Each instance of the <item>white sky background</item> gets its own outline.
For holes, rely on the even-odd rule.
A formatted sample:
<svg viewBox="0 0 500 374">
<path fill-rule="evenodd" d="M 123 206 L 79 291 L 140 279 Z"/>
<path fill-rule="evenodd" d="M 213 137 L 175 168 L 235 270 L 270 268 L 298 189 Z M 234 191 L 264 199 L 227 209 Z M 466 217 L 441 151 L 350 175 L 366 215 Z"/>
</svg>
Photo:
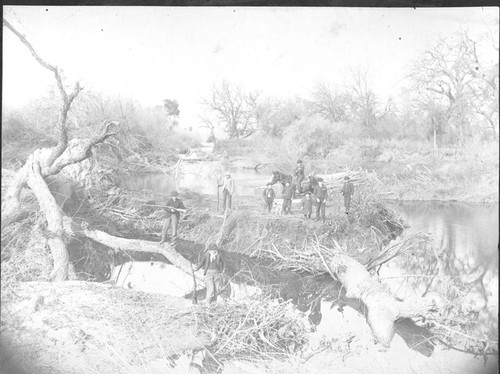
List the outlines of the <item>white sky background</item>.
<svg viewBox="0 0 500 374">
<path fill-rule="evenodd" d="M 369 65 L 374 92 L 384 98 L 399 95 L 411 62 L 431 40 L 449 36 L 460 29 L 467 29 L 473 36 L 489 32 L 498 37 L 498 8 L 444 8 L 406 9 L 386 8 L 282 8 L 260 7 L 251 8 L 205 7 L 14 7 L 4 7 L 4 17 L 22 32 L 46 61 L 63 68 L 69 85 L 79 79 L 86 89 L 133 98 L 145 106 L 161 105 L 163 99 L 176 99 L 179 103 L 181 127 L 199 127 L 198 114 L 202 113 L 201 101 L 210 95 L 211 88 L 224 79 L 241 85 L 244 90 L 259 90 L 262 94 L 284 98 L 298 96 L 309 98 L 316 81 L 325 80 L 340 84 L 345 82 L 349 67 Z M 46 93 L 55 82 L 51 73 L 39 65 L 15 36 L 3 27 L 3 103 L 7 106 L 19 107 Z M 488 59 L 498 59 L 498 55 L 488 55 Z"/>
</svg>

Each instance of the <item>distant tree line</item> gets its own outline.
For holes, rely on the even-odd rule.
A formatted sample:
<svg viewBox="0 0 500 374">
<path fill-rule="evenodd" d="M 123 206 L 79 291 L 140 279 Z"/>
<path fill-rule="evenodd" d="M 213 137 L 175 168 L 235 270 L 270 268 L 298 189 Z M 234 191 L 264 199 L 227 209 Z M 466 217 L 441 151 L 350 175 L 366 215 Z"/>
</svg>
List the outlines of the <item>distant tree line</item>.
<svg viewBox="0 0 500 374">
<path fill-rule="evenodd" d="M 316 82 L 309 99 L 299 98 L 280 100 L 265 96 L 258 92 L 245 92 L 242 88 L 227 81 L 213 87 L 211 96 L 203 100 L 205 111 L 201 118 L 202 125 L 211 131 L 210 140 L 215 140 L 216 129 L 222 129 L 230 139 L 245 138 L 253 134 L 258 133 L 280 138 L 294 125 L 314 122 L 308 133 L 328 144 L 336 142 L 329 139 L 332 129 L 340 127 L 344 133 L 356 130 L 358 137 L 414 138 L 431 141 L 436 148 L 443 146 L 463 146 L 469 139 L 498 140 L 498 61 L 485 61 L 479 51 L 492 47 L 498 54 L 498 41 L 491 36 L 474 41 L 467 32 L 463 31 L 447 39 L 441 39 L 429 45 L 409 67 L 408 80 L 410 86 L 401 92 L 397 106 L 392 98 L 383 102 L 373 89 L 369 68 L 361 67 L 350 69 L 347 83 L 337 87 L 327 81 Z M 312 147 L 325 158 L 326 149 L 322 150 L 321 141 Z"/>
</svg>

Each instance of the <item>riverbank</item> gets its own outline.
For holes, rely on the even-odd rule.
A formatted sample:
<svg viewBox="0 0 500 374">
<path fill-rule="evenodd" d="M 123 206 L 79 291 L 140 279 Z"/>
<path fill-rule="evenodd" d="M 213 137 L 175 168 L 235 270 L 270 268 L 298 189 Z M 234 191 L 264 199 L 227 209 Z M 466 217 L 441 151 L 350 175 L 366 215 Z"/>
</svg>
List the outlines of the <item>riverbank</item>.
<svg viewBox="0 0 500 374">
<path fill-rule="evenodd" d="M 306 168 L 306 173 L 327 174 L 363 169 L 375 173 L 383 185 L 383 191 L 389 198 L 400 200 L 435 201 L 498 202 L 499 168 L 499 147 L 498 142 L 472 143 L 463 148 L 444 148 L 436 150 L 428 143 L 416 141 L 398 141 L 392 140 L 376 141 L 368 139 L 359 139 L 335 148 L 323 159 L 310 158 L 305 155 L 294 155 L 269 139 L 261 139 L 257 137 L 253 139 L 228 140 L 219 144 L 216 153 L 221 154 L 225 152 L 233 163 L 250 168 L 256 165 L 264 165 L 261 169 L 270 174 L 271 169 L 292 173 L 297 158 L 303 158 Z"/>
</svg>

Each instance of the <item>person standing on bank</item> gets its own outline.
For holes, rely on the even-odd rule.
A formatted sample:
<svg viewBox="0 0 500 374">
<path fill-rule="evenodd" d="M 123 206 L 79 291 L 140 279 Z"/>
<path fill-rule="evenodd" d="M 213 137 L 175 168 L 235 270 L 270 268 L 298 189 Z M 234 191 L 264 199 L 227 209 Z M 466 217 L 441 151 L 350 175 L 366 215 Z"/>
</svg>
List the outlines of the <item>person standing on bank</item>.
<svg viewBox="0 0 500 374">
<path fill-rule="evenodd" d="M 206 296 L 205 303 L 210 304 L 216 301 L 217 297 L 221 290 L 222 280 L 222 275 L 224 271 L 224 263 L 218 247 L 215 243 L 209 245 L 207 253 L 204 256 L 202 261 L 195 270 L 196 271 L 203 267 L 204 277 L 205 275 L 206 291 Z"/>
<path fill-rule="evenodd" d="M 301 193 L 301 183 L 305 176 L 304 167 L 303 161 L 299 159 L 297 162 L 294 173 L 295 173 L 296 181 L 296 191 L 297 193 Z"/>
<path fill-rule="evenodd" d="M 341 192 L 343 194 L 344 198 L 344 203 L 346 211 L 346 214 L 349 214 L 351 198 L 354 192 L 354 186 L 349 177 L 345 175 L 344 182 Z"/>
<path fill-rule="evenodd" d="M 291 205 L 293 194 L 293 187 L 290 182 L 288 180 L 283 188 L 282 194 L 283 200 L 283 205 L 282 210 L 283 214 L 291 214 Z"/>
<path fill-rule="evenodd" d="M 268 209 L 268 212 L 271 212 L 272 207 L 275 196 L 275 192 L 273 188 L 272 189 L 272 184 L 269 182 L 264 190 L 263 195 L 265 206 L 264 210 Z"/>
<path fill-rule="evenodd" d="M 227 206 L 227 209 L 231 209 L 232 201 L 232 196 L 234 192 L 234 181 L 231 177 L 230 173 L 226 171 L 226 175 L 222 183 L 217 186 L 223 188 L 223 205 L 222 210 L 225 211 Z"/>
<path fill-rule="evenodd" d="M 308 191 L 307 191 L 304 198 L 302 202 L 303 213 L 305 217 L 306 218 L 310 219 L 312 214 L 313 198 L 312 200 L 311 193 Z"/>
<path fill-rule="evenodd" d="M 171 198 L 167 201 L 166 206 L 166 218 L 163 225 L 160 244 L 166 242 L 166 235 L 169 227 L 172 226 L 172 239 L 175 240 L 177 236 L 178 223 L 180 219 L 180 213 L 186 209 L 182 201 L 178 197 L 178 192 L 174 190 L 171 194 Z"/>
<path fill-rule="evenodd" d="M 315 187 L 314 192 L 314 196 L 316 200 L 317 205 L 315 221 L 319 221 L 321 215 L 321 217 L 324 224 L 325 221 L 325 211 L 326 201 L 328 197 L 327 189 L 324 185 L 323 180 L 322 178 L 318 178 L 318 185 Z"/>
</svg>

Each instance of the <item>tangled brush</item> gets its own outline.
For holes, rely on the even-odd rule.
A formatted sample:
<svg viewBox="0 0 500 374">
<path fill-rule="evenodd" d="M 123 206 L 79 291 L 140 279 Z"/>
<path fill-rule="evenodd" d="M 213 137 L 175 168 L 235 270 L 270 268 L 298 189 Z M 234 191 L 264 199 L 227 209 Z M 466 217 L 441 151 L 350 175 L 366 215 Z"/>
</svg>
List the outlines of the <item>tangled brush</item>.
<svg viewBox="0 0 500 374">
<path fill-rule="evenodd" d="M 281 358 L 301 351 L 305 346 L 307 342 L 306 334 L 310 331 L 310 324 L 305 316 L 294 308 L 293 304 L 286 302 L 281 302 L 267 298 L 263 298 L 246 303 L 240 303 L 224 302 L 196 310 L 199 328 L 214 337 L 211 350 L 217 357 L 231 359 L 237 358 L 250 360 L 264 357 Z"/>
</svg>

